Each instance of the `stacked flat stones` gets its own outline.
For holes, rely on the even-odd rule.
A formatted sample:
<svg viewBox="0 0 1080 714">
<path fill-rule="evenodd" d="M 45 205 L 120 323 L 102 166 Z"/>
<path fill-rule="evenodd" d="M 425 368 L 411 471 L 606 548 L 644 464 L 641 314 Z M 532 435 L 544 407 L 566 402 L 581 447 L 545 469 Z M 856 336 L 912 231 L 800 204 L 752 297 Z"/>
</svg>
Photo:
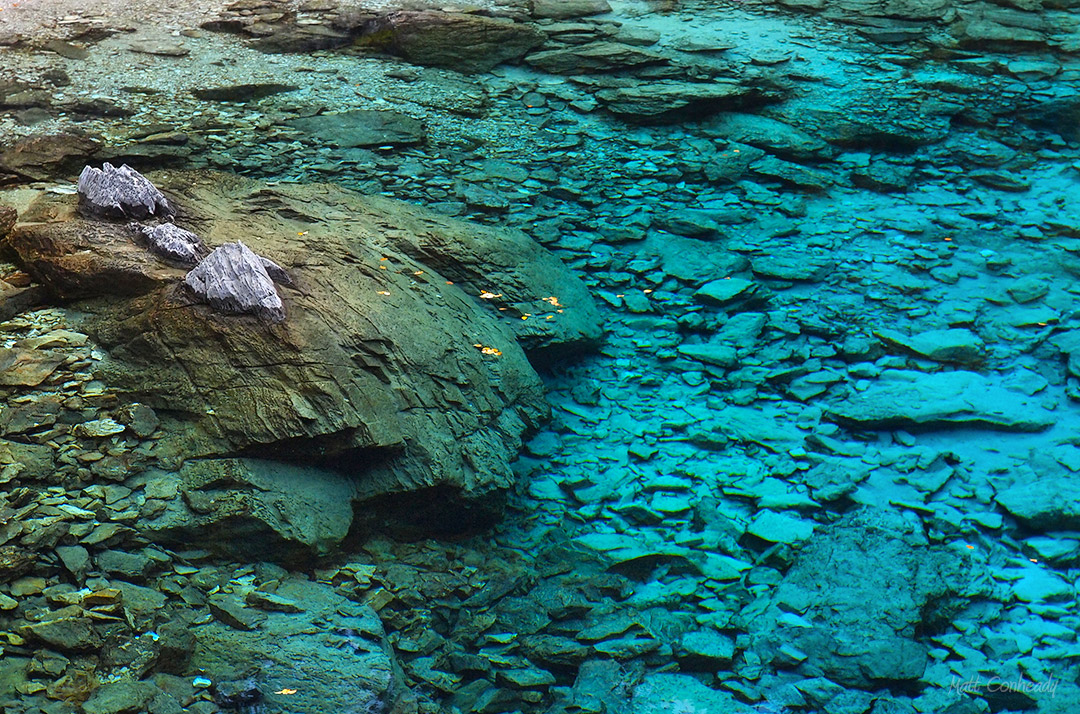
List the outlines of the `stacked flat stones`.
<svg viewBox="0 0 1080 714">
<path fill-rule="evenodd" d="M 165 261 L 192 268 L 185 277 L 185 284 L 201 299 L 220 312 L 236 314 L 253 314 L 271 322 L 284 321 L 284 308 L 273 281 L 291 285 L 290 277 L 279 265 L 256 254 L 239 241 L 223 245 L 211 252 L 197 235 L 171 223 L 175 212 L 165 197 L 149 180 L 126 164 L 117 168 L 106 162 L 101 169 L 88 166 L 81 173 L 78 184 L 79 212 L 89 218 L 130 218 L 140 221 L 155 217 L 166 221 L 155 225 L 134 224 L 134 228 L 145 241 L 149 250 Z"/>
</svg>

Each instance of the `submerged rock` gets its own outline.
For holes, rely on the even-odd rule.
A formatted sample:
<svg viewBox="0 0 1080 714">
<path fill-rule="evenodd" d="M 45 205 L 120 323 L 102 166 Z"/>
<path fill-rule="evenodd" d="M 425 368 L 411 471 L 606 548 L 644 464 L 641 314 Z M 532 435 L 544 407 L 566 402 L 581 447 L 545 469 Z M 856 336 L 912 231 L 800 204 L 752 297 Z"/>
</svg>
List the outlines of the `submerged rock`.
<svg viewBox="0 0 1080 714">
<path fill-rule="evenodd" d="M 661 123 L 711 114 L 721 110 L 738 108 L 745 103 L 756 103 L 772 97 L 775 93 L 771 90 L 758 89 L 730 81 L 695 82 L 672 80 L 657 80 L 615 88 L 599 90 L 596 95 L 608 111 L 627 121 L 644 124 Z"/>
<path fill-rule="evenodd" d="M 191 282 L 204 287 L 221 275 L 208 269 L 229 253 L 241 258 L 265 296 L 272 291 L 271 272 L 255 253 L 274 255 L 303 289 L 290 294 L 289 321 L 271 329 L 251 319 L 239 319 L 197 302 L 185 284 L 186 271 L 167 265 L 132 240 L 126 225 L 79 217 L 73 197 L 41 193 L 7 241 L 25 269 L 54 293 L 78 301 L 86 330 L 109 357 L 98 364 L 102 379 L 130 401 L 147 406 L 162 418 L 154 453 L 165 465 L 245 454 L 330 467 L 352 486 L 342 503 L 399 495 L 363 512 L 451 529 L 484 522 L 501 509 L 502 495 L 515 478 L 510 466 L 524 436 L 548 414 L 541 381 L 526 356 L 558 358 L 595 344 L 601 335 L 599 315 L 588 291 L 556 258 L 522 234 L 454 220 L 401 202 L 363 196 L 333 185 L 273 186 L 228 174 L 173 172 L 150 176 L 166 189 L 207 243 L 226 243 L 241 234 L 253 251 L 234 243 L 196 268 Z M 193 520 L 185 513 L 158 531 L 229 518 L 213 508 Z"/>
<path fill-rule="evenodd" d="M 146 219 L 151 216 L 169 216 L 173 211 L 163 194 L 141 174 L 125 164 L 118 168 L 105 161 L 101 169 L 85 166 L 78 180 L 79 209 L 84 215 L 98 217 Z"/>
<path fill-rule="evenodd" d="M 288 124 L 303 132 L 306 137 L 323 144 L 345 148 L 383 146 L 400 146 L 421 143 L 427 138 L 422 122 L 399 112 L 384 110 L 353 110 L 335 114 L 326 114 L 290 120 Z"/>
<path fill-rule="evenodd" d="M 346 535 L 352 521 L 352 484 L 333 472 L 254 459 L 205 459 L 189 461 L 175 474 L 151 471 L 134 479 L 130 484 L 160 494 L 162 481 L 174 482 L 173 495 L 156 515 L 138 521 L 138 530 L 159 542 L 195 543 L 236 558 L 287 560 L 303 556 L 318 556 L 328 553 Z"/>
<path fill-rule="evenodd" d="M 969 330 L 954 328 L 953 329 L 931 330 L 908 336 L 895 330 L 881 330 L 875 333 L 885 341 L 896 344 L 935 361 L 974 364 L 982 361 L 985 355 L 985 346 L 978 336 Z"/>
<path fill-rule="evenodd" d="M 1029 527 L 1039 530 L 1077 530 L 1080 526 L 1080 498 L 1077 497 L 1071 477 L 1047 477 L 1035 481 L 1022 483 L 1000 491 L 997 495 L 996 501 L 1008 512 Z"/>
<path fill-rule="evenodd" d="M 197 296 L 210 304 L 213 308 L 228 313 L 250 313 L 274 322 L 285 320 L 284 306 L 262 259 L 239 241 L 218 247 L 186 275 L 185 282 Z"/>
<path fill-rule="evenodd" d="M 192 91 L 193 95 L 200 99 L 210 101 L 249 102 L 277 94 L 290 92 L 299 89 L 297 86 L 277 83 L 260 83 L 256 84 L 239 84 L 216 87 L 198 88 Z"/>
<path fill-rule="evenodd" d="M 604 72 L 656 64 L 665 64 L 670 60 L 665 56 L 653 51 L 618 42 L 602 41 L 579 46 L 532 53 L 526 59 L 527 63 L 545 72 L 570 75 L 595 72 Z"/>
<path fill-rule="evenodd" d="M 533 17 L 548 19 L 566 19 L 582 17 L 610 12 L 611 8 L 606 0 L 531 0 L 530 4 Z"/>
<path fill-rule="evenodd" d="M 832 155 L 833 151 L 823 140 L 789 124 L 762 115 L 739 113 L 723 113 L 709 120 L 703 127 L 706 134 L 754 146 L 774 153 L 783 158 L 797 160 L 826 158 Z"/>
<path fill-rule="evenodd" d="M 544 42 L 546 35 L 534 26 L 505 20 L 463 13 L 403 10 L 387 14 L 373 23 L 364 39 L 370 44 L 385 48 L 416 64 L 448 68 L 464 72 L 484 72 L 505 61 L 517 58 Z"/>
<path fill-rule="evenodd" d="M 863 428 L 900 428 L 960 425 L 1024 432 L 1042 431 L 1053 425 L 1056 420 L 1036 399 L 1000 386 L 992 379 L 972 372 L 960 370 L 930 374 L 905 370 L 888 370 L 869 386 L 825 407 L 827 416 L 836 421 Z"/>
<path fill-rule="evenodd" d="M 15 208 L 0 204 L 0 241 L 5 238 L 14 226 L 17 220 L 17 212 Z"/>
<path fill-rule="evenodd" d="M 318 714 L 322 712 L 367 712 L 416 711 L 405 707 L 394 708 L 399 697 L 407 696 L 400 668 L 378 616 L 370 606 L 348 600 L 331 586 L 289 576 L 278 585 L 276 595 L 305 604 L 305 613 L 250 611 L 258 615 L 259 629 L 239 628 L 218 620 L 195 628 L 197 643 L 189 666 L 194 670 L 212 673 L 217 695 L 243 693 L 245 699 L 262 698 L 260 707 L 299 714 Z M 280 656 L 266 657 L 267 642 L 274 642 Z M 231 619 L 217 598 L 214 603 L 215 613 Z"/>
<path fill-rule="evenodd" d="M 689 674 L 655 672 L 647 675 L 631 691 L 629 714 L 753 714 L 757 710 L 736 700 L 731 694 L 710 688 Z"/>
<path fill-rule="evenodd" d="M 21 178 L 38 181 L 72 177 L 78 172 L 80 166 L 84 166 L 88 157 L 93 155 L 101 148 L 101 143 L 90 137 L 66 133 L 26 137 L 14 142 L 0 153 L 0 173 L 11 173 Z"/>
<path fill-rule="evenodd" d="M 165 259 L 174 261 L 183 265 L 194 265 L 209 252 L 198 236 L 171 223 L 165 223 L 156 226 L 140 228 L 140 232 L 146 240 L 150 250 Z"/>
<path fill-rule="evenodd" d="M 756 615 L 752 648 L 764 661 L 786 666 L 799 662 L 797 672 L 806 677 L 825 676 L 841 685 L 872 688 L 882 681 L 894 682 L 920 679 L 930 662 L 928 646 L 919 640 L 919 632 L 933 632 L 944 625 L 940 620 L 942 609 L 966 596 L 971 576 L 965 562 L 953 551 L 929 544 L 918 521 L 890 512 L 867 509 L 849 514 L 808 541 L 774 593 L 766 613 Z"/>
</svg>

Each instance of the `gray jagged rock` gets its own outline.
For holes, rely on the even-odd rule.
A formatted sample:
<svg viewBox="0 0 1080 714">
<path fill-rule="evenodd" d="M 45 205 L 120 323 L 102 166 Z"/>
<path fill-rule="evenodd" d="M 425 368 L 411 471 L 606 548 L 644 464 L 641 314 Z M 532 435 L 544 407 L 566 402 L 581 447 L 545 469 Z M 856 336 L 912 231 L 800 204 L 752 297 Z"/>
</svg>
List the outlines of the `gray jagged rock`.
<svg viewBox="0 0 1080 714">
<path fill-rule="evenodd" d="M 147 242 L 150 251 L 163 258 L 183 265 L 192 266 L 196 265 L 200 260 L 208 255 L 209 251 L 198 236 L 171 223 L 164 223 L 153 227 L 142 226 L 137 228 Z"/>
<path fill-rule="evenodd" d="M 102 217 L 145 219 L 151 216 L 170 216 L 174 212 L 165 197 L 153 184 L 138 172 L 125 164 L 117 168 L 106 161 L 100 170 L 87 165 L 80 175 L 77 187 L 78 191 L 80 212 L 87 216 Z"/>
<path fill-rule="evenodd" d="M 185 282 L 196 294 L 216 309 L 229 313 L 252 313 L 274 322 L 284 321 L 285 316 L 284 307 L 262 259 L 238 241 L 218 247 L 186 275 Z"/>
</svg>

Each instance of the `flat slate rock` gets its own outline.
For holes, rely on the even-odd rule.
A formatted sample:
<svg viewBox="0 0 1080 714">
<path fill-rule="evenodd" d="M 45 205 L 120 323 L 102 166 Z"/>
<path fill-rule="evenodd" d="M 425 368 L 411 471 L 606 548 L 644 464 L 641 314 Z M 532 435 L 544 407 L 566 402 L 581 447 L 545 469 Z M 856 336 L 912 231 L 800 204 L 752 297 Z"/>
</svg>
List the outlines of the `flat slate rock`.
<svg viewBox="0 0 1080 714">
<path fill-rule="evenodd" d="M 606 0 L 531 0 L 530 5 L 532 16 L 539 19 L 554 19 L 558 20 L 583 17 L 611 12 L 611 7 Z"/>
<path fill-rule="evenodd" d="M 729 140 L 752 145 L 766 150 L 786 159 L 812 159 L 830 156 L 834 152 L 825 141 L 802 130 L 777 120 L 757 114 L 735 113 L 722 113 L 711 119 L 705 126 L 705 130 L 710 134 Z"/>
<path fill-rule="evenodd" d="M 502 62 L 517 58 L 546 40 L 545 33 L 533 25 L 467 13 L 449 12 L 402 10 L 389 13 L 366 25 L 361 41 L 375 48 L 386 49 L 413 63 L 427 66 L 442 67 L 465 73 L 486 72 Z"/>
<path fill-rule="evenodd" d="M 276 83 L 259 83 L 255 84 L 241 84 L 218 87 L 201 88 L 192 90 L 192 94 L 199 99 L 211 101 L 245 102 L 264 98 L 272 95 L 298 90 L 298 86 Z"/>
<path fill-rule="evenodd" d="M 133 218 L 139 220 L 155 216 L 168 216 L 174 212 L 165 197 L 154 185 L 137 171 L 125 164 L 118 168 L 105 161 L 101 170 L 87 165 L 80 175 L 78 183 L 79 211 L 89 217 Z"/>
<path fill-rule="evenodd" d="M 739 278 L 725 278 L 717 280 L 710 281 L 697 290 L 694 294 L 695 299 L 703 303 L 713 305 L 724 305 L 738 298 L 747 297 L 755 292 L 757 286 L 751 281 Z"/>
<path fill-rule="evenodd" d="M 148 54 L 160 56 L 182 57 L 190 54 L 190 49 L 179 43 L 174 42 L 150 39 L 141 41 L 132 42 L 128 47 L 129 51 L 142 54 Z"/>
<path fill-rule="evenodd" d="M 649 674 L 637 685 L 633 688 L 629 711 L 632 714 L 753 714 L 756 710 L 735 700 L 731 694 L 713 689 L 688 674 L 659 672 Z"/>
<path fill-rule="evenodd" d="M 579 46 L 541 51 L 526 56 L 527 63 L 545 72 L 570 75 L 594 72 L 603 72 L 630 68 L 653 64 L 668 64 L 668 58 L 661 54 L 653 51 L 618 42 L 601 41 Z"/>
<path fill-rule="evenodd" d="M 420 121 L 399 112 L 375 110 L 355 110 L 336 114 L 326 114 L 290 120 L 288 124 L 322 143 L 345 148 L 412 145 L 424 142 L 427 135 Z"/>
<path fill-rule="evenodd" d="M 1013 516 L 1031 528 L 1041 530 L 1075 530 L 1080 528 L 1080 497 L 1077 496 L 1073 477 L 1046 478 L 1031 482 L 1025 482 L 998 492 L 996 499 L 997 503 Z"/>
<path fill-rule="evenodd" d="M 722 104 L 728 105 L 747 96 L 761 94 L 737 83 L 717 80 L 708 83 L 671 80 L 656 80 L 625 87 L 599 90 L 595 95 L 609 112 L 625 120 L 634 123 L 662 123 L 679 118 L 686 111 L 703 112 L 708 109 L 719 110 Z"/>
<path fill-rule="evenodd" d="M 251 313 L 275 322 L 283 321 L 285 317 L 284 307 L 262 259 L 239 241 L 220 246 L 188 273 L 184 281 L 199 297 L 209 303 L 214 309 L 229 313 Z"/>
<path fill-rule="evenodd" d="M 1054 415 L 1043 407 L 1039 401 L 1000 386 L 991 378 L 972 372 L 961 370 L 929 374 L 906 370 L 887 370 L 865 390 L 850 393 L 845 399 L 824 406 L 826 414 L 832 420 L 857 427 L 885 429 L 957 425 L 1022 432 L 1035 432 L 1047 429 L 1055 423 Z"/>
<path fill-rule="evenodd" d="M 880 330 L 876 334 L 888 342 L 902 346 L 920 355 L 939 362 L 976 363 L 983 360 L 985 353 L 985 345 L 979 337 L 969 329 L 954 329 L 931 330 L 908 336 L 893 330 Z"/>
</svg>

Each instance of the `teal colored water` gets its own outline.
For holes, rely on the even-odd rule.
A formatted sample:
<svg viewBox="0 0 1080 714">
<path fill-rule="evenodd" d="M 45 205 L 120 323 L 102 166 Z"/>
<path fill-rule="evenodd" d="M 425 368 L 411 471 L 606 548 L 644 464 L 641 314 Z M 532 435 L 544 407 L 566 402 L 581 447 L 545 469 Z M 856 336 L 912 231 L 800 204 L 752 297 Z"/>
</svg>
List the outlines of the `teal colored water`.
<svg viewBox="0 0 1080 714">
<path fill-rule="evenodd" d="M 486 714 L 894 714 L 1071 713 L 1079 707 L 1076 579 L 1080 540 L 1077 327 L 1080 18 L 1071 3 L 538 1 L 448 13 L 320 3 L 210 8 L 198 31 L 175 19 L 125 35 L 74 34 L 51 49 L 20 39 L 0 47 L 0 104 L 11 139 L 0 152 L 0 202 L 18 209 L 3 244 L 0 443 L 6 544 L 0 544 L 0 697 L 11 712 L 328 712 Z M 136 166 L 167 199 L 176 225 L 198 235 L 179 262 L 148 235 L 165 214 L 98 209 L 72 181 L 86 163 Z"/>
</svg>

